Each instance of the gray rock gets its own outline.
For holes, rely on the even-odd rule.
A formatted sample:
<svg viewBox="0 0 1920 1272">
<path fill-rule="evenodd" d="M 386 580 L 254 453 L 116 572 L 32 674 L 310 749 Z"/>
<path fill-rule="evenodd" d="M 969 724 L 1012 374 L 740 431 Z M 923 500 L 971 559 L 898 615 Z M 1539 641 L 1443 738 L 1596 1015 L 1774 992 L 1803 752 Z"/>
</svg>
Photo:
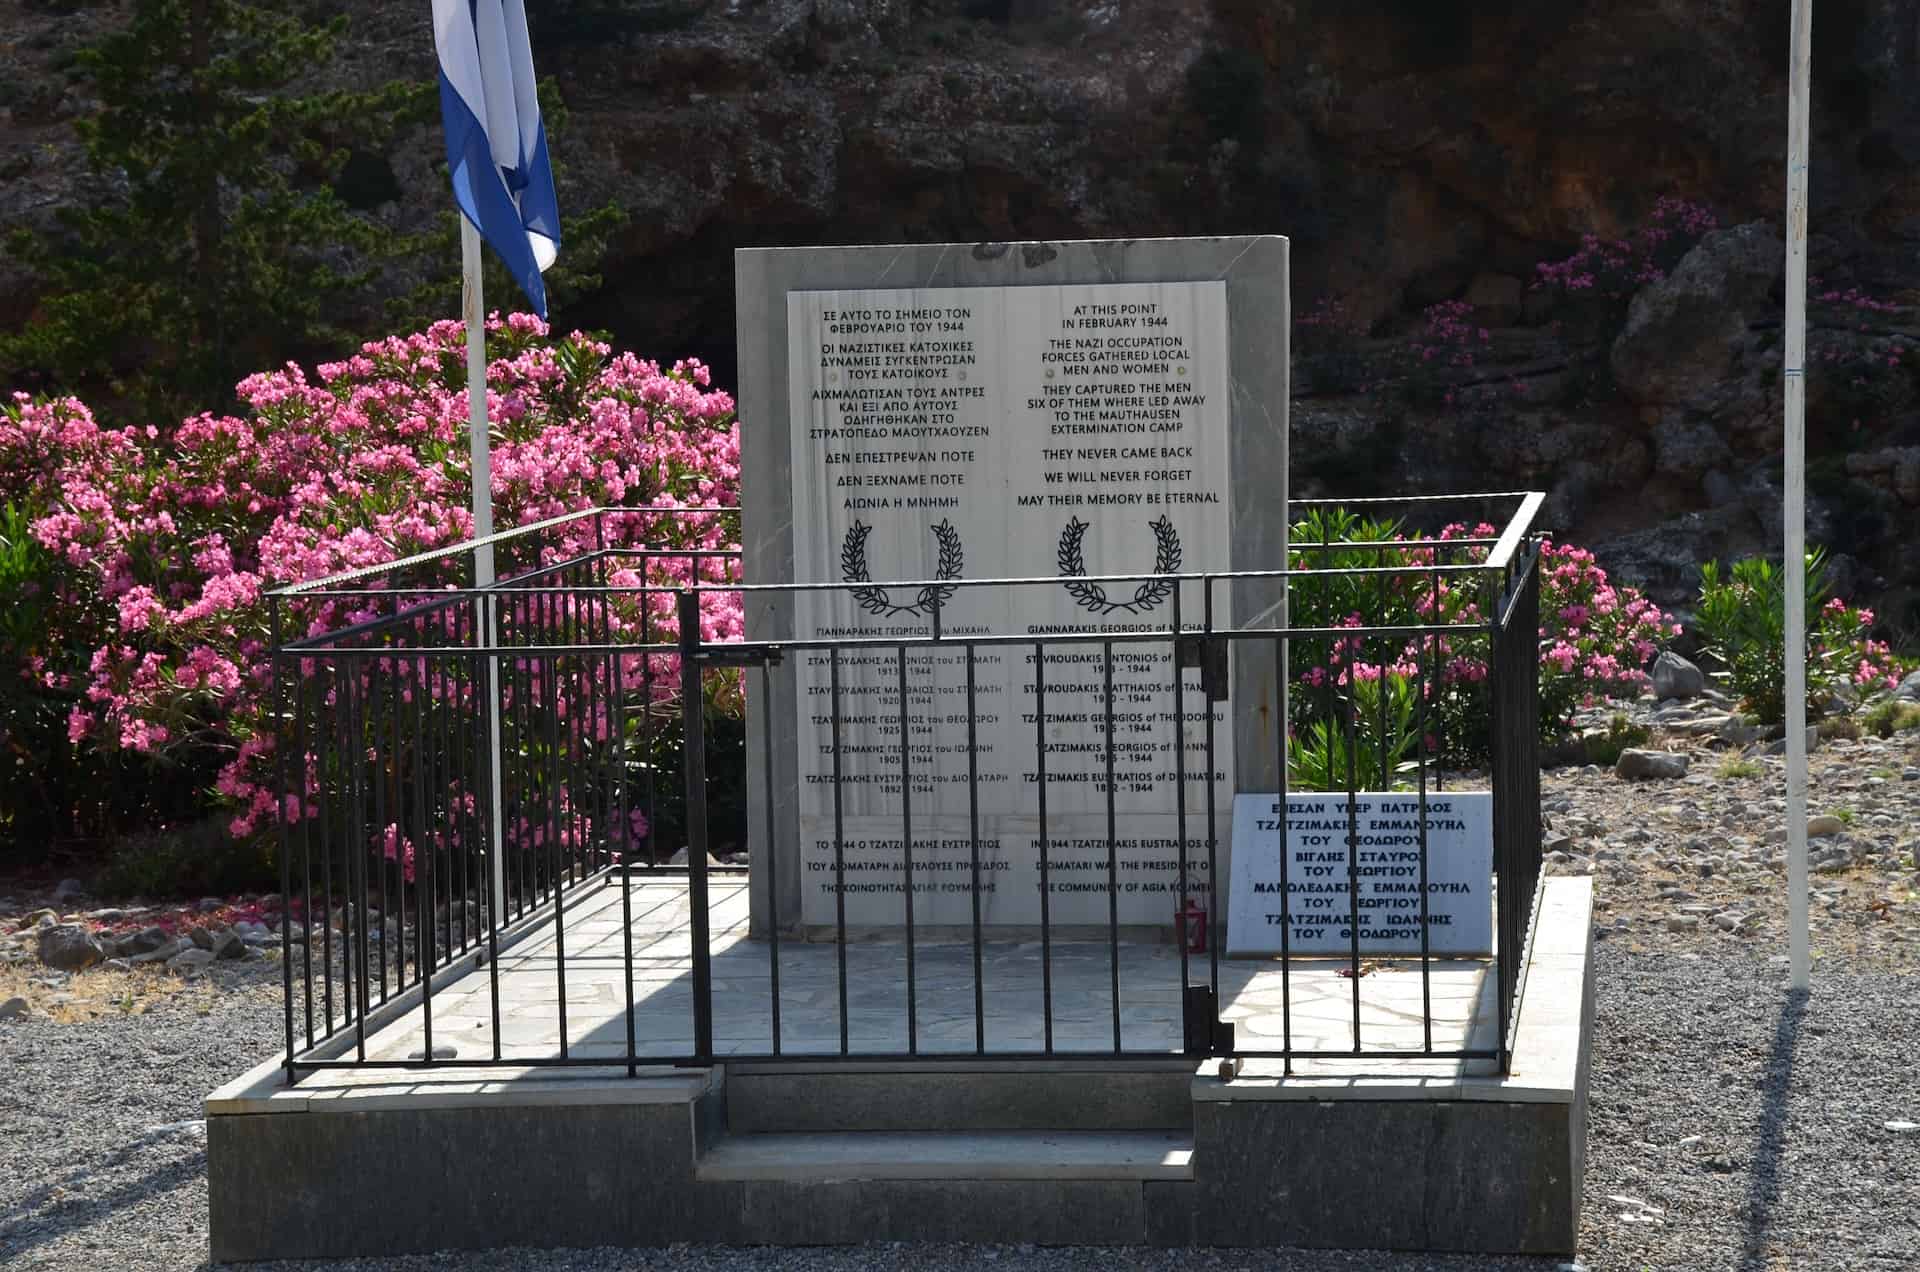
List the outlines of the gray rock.
<svg viewBox="0 0 1920 1272">
<path fill-rule="evenodd" d="M 1746 919 L 1746 915 L 1732 911 L 1723 911 L 1713 915 L 1711 920 L 1715 927 L 1723 931 L 1732 932 L 1738 931 Z"/>
<path fill-rule="evenodd" d="M 1819 739 L 1817 727 L 1809 727 L 1806 731 L 1806 751 L 1810 754 L 1819 748 Z M 1769 744 L 1764 752 L 1769 755 L 1780 756 L 1786 753 L 1787 746 L 1786 739 L 1782 737 Z"/>
<path fill-rule="evenodd" d="M 224 907 L 227 902 L 215 897 L 202 897 L 196 904 L 195 909 L 202 913 L 216 912 Z"/>
<path fill-rule="evenodd" d="M 1685 754 L 1632 749 L 1621 752 L 1615 767 L 1617 777 L 1629 780 L 1662 779 L 1676 779 L 1686 776 L 1691 759 Z"/>
<path fill-rule="evenodd" d="M 65 971 L 76 971 L 99 964 L 107 958 L 107 951 L 93 934 L 79 924 L 57 924 L 40 930 L 38 952 L 40 960 L 48 966 Z"/>
<path fill-rule="evenodd" d="M 212 951 L 195 947 L 182 950 L 167 961 L 166 965 L 168 970 L 187 975 L 191 975 L 203 970 L 215 961 L 215 956 Z"/>
<path fill-rule="evenodd" d="M 25 1019 L 32 1013 L 27 999 L 22 996 L 13 996 L 0 1005 L 0 1021 Z"/>
<path fill-rule="evenodd" d="M 1892 697 L 1899 700 L 1915 702 L 1920 702 L 1920 671 L 1915 671 L 1907 676 L 1893 692 Z"/>
<path fill-rule="evenodd" d="M 240 935 L 230 928 L 223 929 L 213 937 L 212 951 L 217 959 L 226 960 L 237 960 L 247 956 L 248 950 L 246 943 Z"/>
<path fill-rule="evenodd" d="M 188 936 L 192 943 L 200 949 L 211 951 L 214 947 L 214 940 L 212 932 L 202 925 L 195 925 L 189 929 Z"/>
<path fill-rule="evenodd" d="M 140 931 L 120 938 L 115 945 L 115 956 L 126 958 L 149 953 L 169 943 L 172 939 L 165 929 L 157 926 L 151 926 Z"/>
<path fill-rule="evenodd" d="M 132 965 L 138 965 L 165 962 L 184 950 L 192 947 L 190 942 L 180 938 L 173 938 L 149 952 L 128 957 L 127 961 Z"/>
<path fill-rule="evenodd" d="M 1706 687 L 1704 674 L 1700 668 L 1683 657 L 1670 651 L 1661 651 L 1656 658 L 1650 671 L 1655 695 L 1661 700 L 1697 698 Z"/>
<path fill-rule="evenodd" d="M 56 901 L 67 901 L 86 894 L 85 886 L 79 879 L 68 878 L 60 881 L 57 885 L 53 894 Z"/>
<path fill-rule="evenodd" d="M 1641 288 L 1631 303 L 1626 324 L 1612 347 L 1610 362 L 1615 379 L 1628 398 L 1641 404 L 1709 404 L 1715 392 L 1723 389 L 1736 354 L 1748 337 L 1749 311 L 1766 307 L 1774 280 L 1781 274 L 1786 255 L 1779 233 L 1762 221 L 1711 232 L 1687 253 L 1667 277 Z"/>
<path fill-rule="evenodd" d="M 114 957 L 107 960 L 103 965 L 107 969 L 124 972 L 130 970 L 131 964 L 125 959 Z"/>
<path fill-rule="evenodd" d="M 1666 917 L 1665 924 L 1668 931 L 1675 932 L 1689 932 L 1696 931 L 1699 926 L 1699 919 L 1697 915 L 1675 914 Z"/>
<path fill-rule="evenodd" d="M 1841 818 L 1831 815 L 1818 815 L 1808 819 L 1807 834 L 1810 839 L 1831 837 L 1843 834 L 1846 830 L 1846 824 Z"/>
</svg>

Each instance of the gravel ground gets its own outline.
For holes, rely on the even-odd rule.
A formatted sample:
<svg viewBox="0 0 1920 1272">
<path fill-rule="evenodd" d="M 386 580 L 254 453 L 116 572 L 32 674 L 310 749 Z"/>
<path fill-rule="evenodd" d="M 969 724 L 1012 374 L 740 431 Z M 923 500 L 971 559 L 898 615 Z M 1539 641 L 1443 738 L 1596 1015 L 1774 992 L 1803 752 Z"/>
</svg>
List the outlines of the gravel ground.
<svg viewBox="0 0 1920 1272">
<path fill-rule="evenodd" d="M 1788 1004 L 1782 967 L 1744 943 L 1703 955 L 1676 942 L 1637 950 L 1613 939 L 1598 945 L 1599 1006 L 1581 1265 L 1591 1269 L 1907 1269 L 1920 1249 L 1920 1132 L 1889 1131 L 1886 1122 L 1920 1122 L 1920 1088 L 1911 1079 L 1920 1033 L 1913 972 L 1829 957 L 1818 965 L 1814 996 L 1799 1010 Z M 277 980 L 269 966 L 243 966 L 223 973 L 226 993 L 159 1003 L 147 1015 L 0 1024 L 0 1134 L 11 1162 L 0 1176 L 0 1264 L 13 1268 L 195 1268 L 205 1263 L 206 1193 L 200 1098 L 273 1046 L 278 1027 Z M 907 1267 L 1059 1272 L 1077 1269 L 1552 1269 L 1561 1262 L 1281 1251 L 1171 1252 L 1016 1248 L 875 1246 L 841 1250 L 525 1251 L 313 1265 L 331 1269 L 709 1269 L 828 1272 Z"/>
</svg>

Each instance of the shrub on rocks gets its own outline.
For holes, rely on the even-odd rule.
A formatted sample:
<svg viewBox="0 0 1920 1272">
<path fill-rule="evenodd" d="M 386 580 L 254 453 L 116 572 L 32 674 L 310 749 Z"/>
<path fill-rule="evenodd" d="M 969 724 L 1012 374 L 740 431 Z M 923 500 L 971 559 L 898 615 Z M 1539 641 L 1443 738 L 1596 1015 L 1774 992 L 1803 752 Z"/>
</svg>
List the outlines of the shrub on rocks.
<svg viewBox="0 0 1920 1272">
<path fill-rule="evenodd" d="M 1730 685 L 1762 724 L 1777 725 L 1785 719 L 1785 569 L 1761 557 L 1734 561 L 1723 577 L 1717 561 L 1701 566 L 1699 601 L 1694 624 L 1704 650 L 1726 668 Z M 1825 551 L 1815 548 L 1804 559 L 1804 585 L 1809 618 L 1806 636 L 1806 678 L 1809 706 L 1820 707 L 1842 702 L 1847 695 L 1897 690 L 1916 665 L 1873 636 L 1874 612 L 1829 595 Z"/>
<path fill-rule="evenodd" d="M 456 544 L 471 536 L 463 325 L 447 321 L 420 333 L 376 341 L 311 376 L 294 365 L 243 380 L 239 416 L 198 415 L 170 427 L 104 428 L 79 400 L 15 397 L 0 408 L 0 575 L 22 602 L 0 618 L 0 660 L 10 692 L 29 694 L 20 706 L 0 699 L 0 722 L 24 761 L 0 798 L 0 824 L 45 824 L 48 839 L 97 836 L 120 808 L 181 810 L 180 787 L 202 808 L 226 807 L 228 833 L 242 840 L 269 830 L 275 817 L 273 733 L 264 726 L 270 638 L 266 589 Z M 489 414 L 493 424 L 492 484 L 497 527 L 508 528 L 598 505 L 737 505 L 738 445 L 732 399 L 692 360 L 664 368 L 579 334 L 558 338 L 530 315 L 489 322 Z M 706 549 L 737 540 L 732 518 L 635 518 L 608 518 L 609 548 L 645 542 Z M 299 631 L 369 617 L 368 602 L 331 600 L 288 616 Z M 651 563 L 648 582 L 724 581 L 722 561 Z M 74 757 L 111 757 L 157 796 L 140 804 Z M 740 632 L 739 599 L 710 594 L 702 625 L 715 640 Z M 594 526 L 588 520 L 541 545 L 556 556 L 591 546 Z M 457 557 L 438 575 L 393 584 L 439 589 L 460 579 Z M 675 630 L 670 597 L 651 623 L 654 640 Z"/>
<path fill-rule="evenodd" d="M 1450 633 L 1388 642 L 1363 638 L 1293 642 L 1298 685 L 1290 697 L 1296 735 L 1312 748 L 1302 779 L 1330 763 L 1345 768 L 1321 725 L 1344 717 L 1351 701 L 1360 754 L 1386 755 L 1389 769 L 1423 751 L 1451 763 L 1475 764 L 1487 756 L 1486 685 L 1489 672 L 1487 638 Z M 1312 575 L 1315 571 L 1483 562 L 1498 527 L 1454 524 L 1431 536 L 1406 531 L 1400 522 L 1370 519 L 1337 508 L 1315 511 L 1293 528 L 1290 567 L 1307 573 L 1290 584 L 1291 621 L 1297 626 L 1346 627 L 1484 623 L 1491 598 L 1474 586 L 1410 569 L 1402 575 Z M 1540 557 L 1540 730 L 1548 743 L 1566 735 L 1576 710 L 1610 697 L 1636 695 L 1651 681 L 1646 669 L 1662 642 L 1680 631 L 1659 608 L 1632 587 L 1614 585 L 1590 550 L 1547 540 Z M 1411 711 L 1379 711 L 1380 702 L 1418 701 L 1420 683 L 1426 684 L 1429 730 L 1425 742 L 1407 731 Z M 1387 720 L 1387 736 L 1376 736 L 1381 717 Z M 1390 687 L 1384 694 L 1370 687 L 1384 679 Z"/>
</svg>

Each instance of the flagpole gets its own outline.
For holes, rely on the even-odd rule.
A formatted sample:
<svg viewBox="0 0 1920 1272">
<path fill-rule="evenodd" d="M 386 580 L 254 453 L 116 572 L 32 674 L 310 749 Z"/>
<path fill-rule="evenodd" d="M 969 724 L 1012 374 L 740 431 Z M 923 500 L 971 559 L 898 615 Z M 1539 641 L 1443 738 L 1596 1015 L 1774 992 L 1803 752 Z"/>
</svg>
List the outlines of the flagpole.
<svg viewBox="0 0 1920 1272">
<path fill-rule="evenodd" d="M 492 510 L 486 378 L 485 317 L 481 262 L 481 238 L 475 226 L 462 214 L 460 220 L 463 263 L 463 309 L 467 338 L 467 369 L 471 462 L 473 537 L 481 543 L 474 549 L 473 584 L 482 595 L 483 629 L 475 634 L 491 649 L 496 647 L 492 589 L 495 581 Z M 497 653 L 487 658 L 488 685 L 491 894 L 491 923 L 497 927 L 505 921 L 504 855 L 499 667 Z"/>
<path fill-rule="evenodd" d="M 1809 135 L 1811 0 L 1793 0 L 1790 53 L 1786 301 L 1783 396 L 1785 409 L 1784 545 L 1785 596 L 1785 679 L 1787 790 L 1786 799 L 1791 988 L 1803 992 L 1810 986 L 1810 949 L 1808 907 L 1807 815 L 1805 521 L 1805 318 L 1809 184 Z"/>
</svg>

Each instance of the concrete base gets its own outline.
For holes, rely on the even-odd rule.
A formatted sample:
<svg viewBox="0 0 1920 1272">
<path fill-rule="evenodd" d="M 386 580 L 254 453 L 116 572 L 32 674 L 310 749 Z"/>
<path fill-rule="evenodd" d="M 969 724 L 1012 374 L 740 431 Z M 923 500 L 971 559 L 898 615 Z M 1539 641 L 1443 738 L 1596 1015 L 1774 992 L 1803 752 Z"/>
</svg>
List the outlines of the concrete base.
<svg viewBox="0 0 1920 1272">
<path fill-rule="evenodd" d="M 1002 1065 L 833 1065 L 816 1059 L 689 1072 L 497 1069 L 380 1074 L 329 1070 L 288 1088 L 277 1062 L 267 1063 L 207 1099 L 212 1257 L 217 1261 L 374 1255 L 507 1246 L 653 1246 L 676 1242 L 831 1244 L 876 1241 L 962 1241 L 1061 1244 L 1376 1247 L 1563 1254 L 1575 1249 L 1584 1161 L 1587 1061 L 1592 1022 L 1590 880 L 1548 882 L 1516 1029 L 1513 1073 L 1487 1076 L 1456 1062 L 1386 1061 L 1251 1065 L 1223 1081 L 1215 1061 L 1199 1069 L 1067 1060 L 1015 1072 Z"/>
</svg>

